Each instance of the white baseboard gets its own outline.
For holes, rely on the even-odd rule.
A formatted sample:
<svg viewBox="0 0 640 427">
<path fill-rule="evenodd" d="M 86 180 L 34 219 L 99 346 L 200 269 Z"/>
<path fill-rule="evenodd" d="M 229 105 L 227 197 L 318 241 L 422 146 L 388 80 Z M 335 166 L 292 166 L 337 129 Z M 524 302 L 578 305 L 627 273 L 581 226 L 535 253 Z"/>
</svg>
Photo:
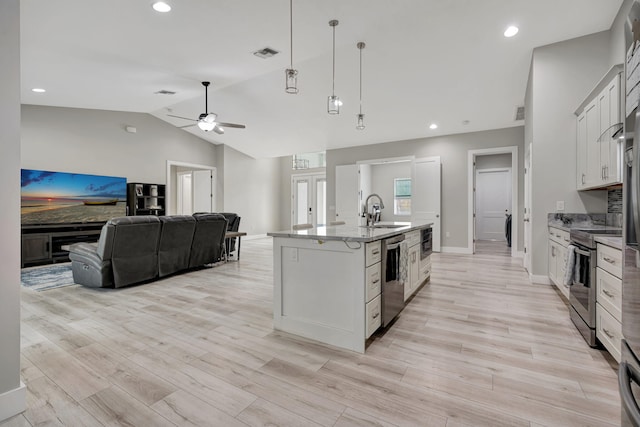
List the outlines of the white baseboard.
<svg viewBox="0 0 640 427">
<path fill-rule="evenodd" d="M 466 247 L 446 247 L 442 246 L 440 252 L 445 253 L 467 254 L 472 254 L 472 250 Z"/>
<path fill-rule="evenodd" d="M 0 422 L 23 412 L 26 408 L 26 386 L 20 381 L 20 386 L 13 390 L 0 394 Z"/>
<path fill-rule="evenodd" d="M 542 275 L 534 275 L 530 274 L 530 279 L 532 283 L 537 284 L 542 284 L 551 285 L 551 282 L 548 276 Z"/>
</svg>

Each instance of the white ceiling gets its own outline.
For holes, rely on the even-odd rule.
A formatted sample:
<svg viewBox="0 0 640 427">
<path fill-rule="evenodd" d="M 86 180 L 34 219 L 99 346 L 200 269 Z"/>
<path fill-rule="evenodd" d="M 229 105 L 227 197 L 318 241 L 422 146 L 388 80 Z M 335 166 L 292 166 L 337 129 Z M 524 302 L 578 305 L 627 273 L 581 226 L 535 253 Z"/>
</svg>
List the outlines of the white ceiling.
<svg viewBox="0 0 640 427">
<path fill-rule="evenodd" d="M 162 15 L 151 8 L 151 0 L 30 0 L 21 2 L 22 103 L 29 104 L 141 112 L 146 112 L 179 127 L 190 123 L 165 116 L 169 109 L 176 115 L 196 118 L 204 109 L 203 80 L 210 80 L 209 111 L 218 113 L 220 121 L 246 124 L 246 129 L 227 129 L 225 134 L 206 133 L 194 127 L 185 130 L 214 143 L 223 143 L 254 157 L 270 157 L 367 144 L 523 125 L 514 120 L 515 107 L 523 104 L 532 48 L 609 29 L 623 0 L 294 0 L 294 66 L 299 72 L 297 96 L 284 93 L 284 71 L 289 65 L 289 0 L 167 0 L 174 9 Z M 336 93 L 344 102 L 340 115 L 331 117 L 326 111 L 326 98 L 331 92 L 331 18 L 341 21 L 336 28 Z M 358 107 L 358 50 L 355 43 L 365 41 L 363 56 L 363 108 L 366 130 L 355 130 Z M 251 53 L 267 46 L 282 52 L 271 59 L 259 59 Z M 511 23 L 520 27 L 520 34 L 508 40 L 501 34 Z M 178 92 L 173 96 L 153 94 L 162 89 Z M 30 92 L 35 86 L 48 89 L 43 95 Z M 435 132 L 427 127 L 433 121 L 440 126 Z"/>
</svg>

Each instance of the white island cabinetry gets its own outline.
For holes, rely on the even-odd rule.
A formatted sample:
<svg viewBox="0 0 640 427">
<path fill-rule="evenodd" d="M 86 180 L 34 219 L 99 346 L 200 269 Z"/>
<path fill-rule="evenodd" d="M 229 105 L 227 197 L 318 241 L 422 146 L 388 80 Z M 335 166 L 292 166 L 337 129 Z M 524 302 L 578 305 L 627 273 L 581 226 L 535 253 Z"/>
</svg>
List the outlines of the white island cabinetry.
<svg viewBox="0 0 640 427">
<path fill-rule="evenodd" d="M 349 226 L 321 227 L 304 230 L 289 230 L 267 234 L 273 237 L 274 255 L 274 329 L 279 330 L 364 354 L 366 341 L 381 325 L 383 272 L 381 270 L 382 240 L 391 237 L 431 226 L 428 224 L 411 224 L 392 229 L 375 229 Z"/>
</svg>

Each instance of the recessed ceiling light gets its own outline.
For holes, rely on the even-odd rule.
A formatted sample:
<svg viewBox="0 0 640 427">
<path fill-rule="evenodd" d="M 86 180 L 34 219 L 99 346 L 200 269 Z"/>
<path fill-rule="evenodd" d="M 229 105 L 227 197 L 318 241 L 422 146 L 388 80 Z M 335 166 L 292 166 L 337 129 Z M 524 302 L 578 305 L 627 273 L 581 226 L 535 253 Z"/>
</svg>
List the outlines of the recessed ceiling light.
<svg viewBox="0 0 640 427">
<path fill-rule="evenodd" d="M 438 128 L 438 125 L 434 123 L 433 123 L 428 127 L 433 130 L 434 130 Z"/>
<path fill-rule="evenodd" d="M 156 1 L 158 2 L 154 2 L 152 6 L 155 11 L 164 13 L 168 12 L 171 10 L 171 6 L 165 2 L 161 1 Z"/>
<path fill-rule="evenodd" d="M 32 92 L 38 93 L 42 93 L 46 92 L 46 90 L 42 88 L 34 88 L 33 87 Z"/>
<path fill-rule="evenodd" d="M 514 26 L 509 26 L 504 32 L 504 36 L 509 38 L 514 36 L 518 33 L 519 29 L 518 27 Z"/>
</svg>

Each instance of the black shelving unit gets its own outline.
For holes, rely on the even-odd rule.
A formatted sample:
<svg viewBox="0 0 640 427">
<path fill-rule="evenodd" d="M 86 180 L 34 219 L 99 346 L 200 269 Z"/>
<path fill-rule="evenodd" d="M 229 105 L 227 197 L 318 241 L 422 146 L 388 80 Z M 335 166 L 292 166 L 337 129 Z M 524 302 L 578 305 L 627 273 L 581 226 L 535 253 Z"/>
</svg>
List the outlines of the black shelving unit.
<svg viewBox="0 0 640 427">
<path fill-rule="evenodd" d="M 165 215 L 166 210 L 165 201 L 165 185 L 159 184 L 137 183 L 127 183 L 127 214 L 135 216 L 140 215 L 155 215 L 160 216 Z"/>
</svg>

